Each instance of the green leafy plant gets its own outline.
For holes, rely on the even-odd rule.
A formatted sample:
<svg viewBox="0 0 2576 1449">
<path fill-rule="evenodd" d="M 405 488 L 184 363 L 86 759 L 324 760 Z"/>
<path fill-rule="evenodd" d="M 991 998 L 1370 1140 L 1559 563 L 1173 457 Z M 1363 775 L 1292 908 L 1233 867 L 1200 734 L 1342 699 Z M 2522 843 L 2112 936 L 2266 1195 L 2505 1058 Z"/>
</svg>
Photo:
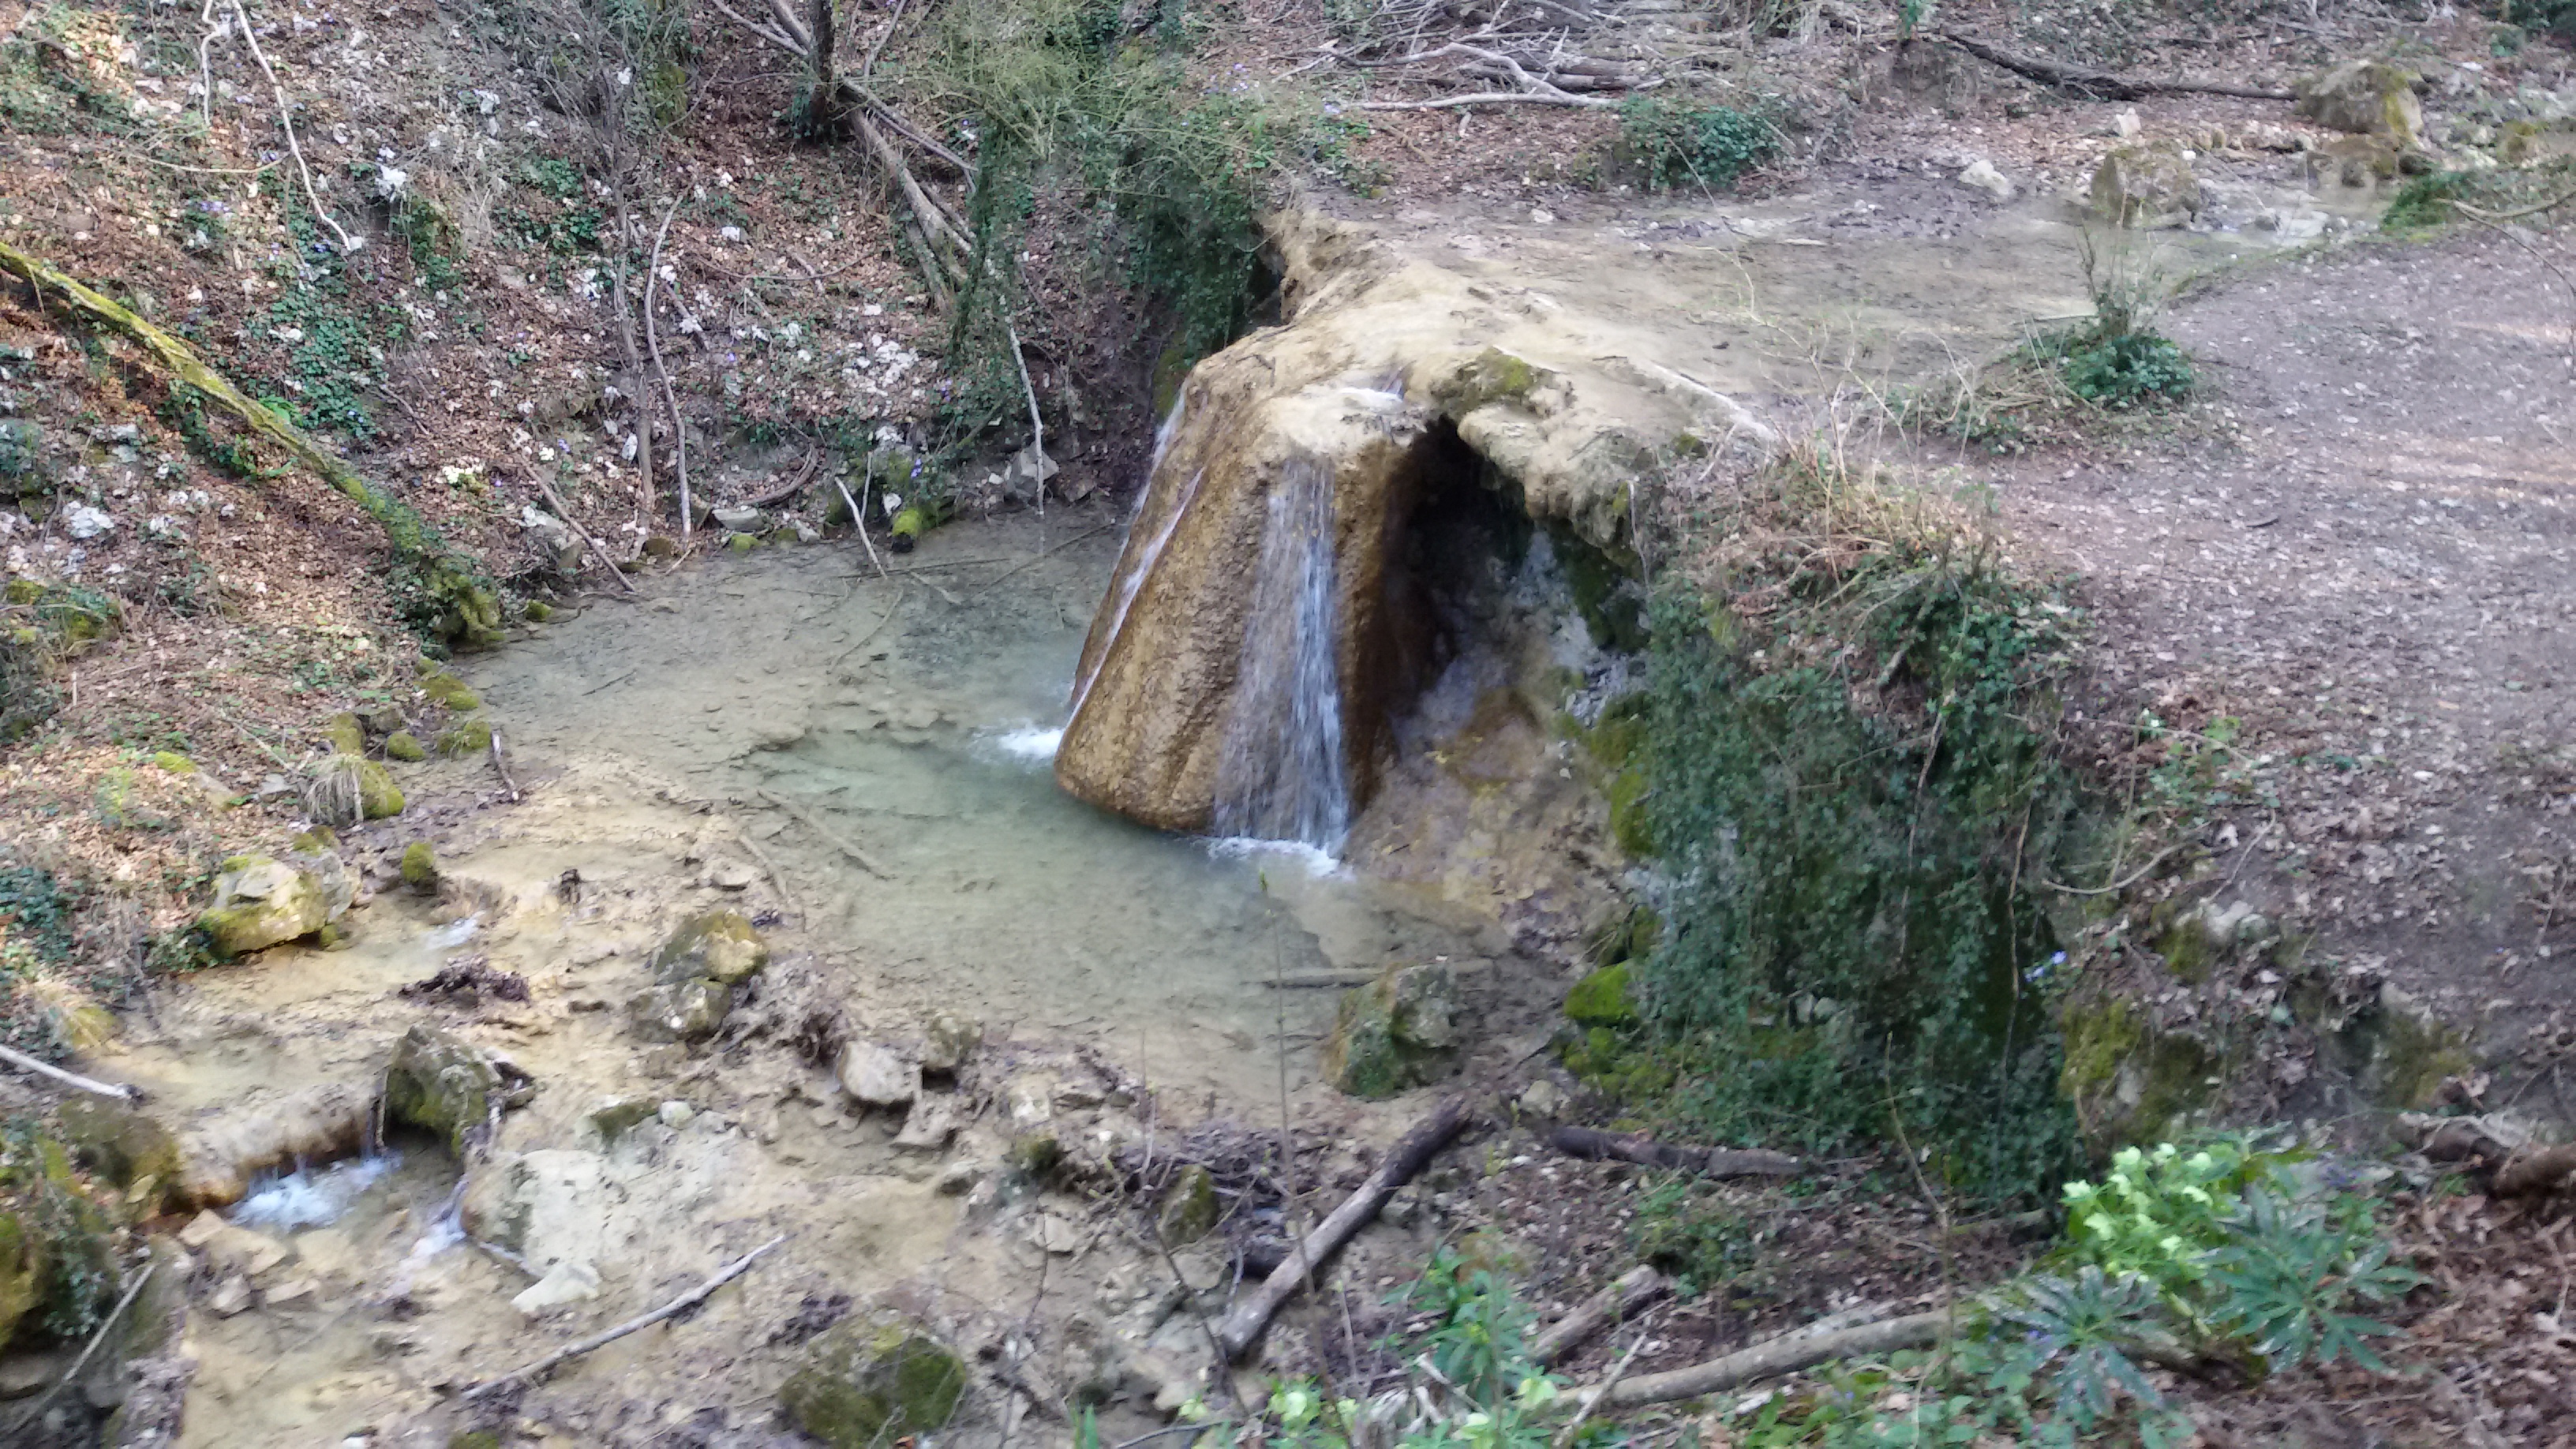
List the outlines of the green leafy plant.
<svg viewBox="0 0 2576 1449">
<path fill-rule="evenodd" d="M 2152 398 L 2178 398 L 2189 393 L 2197 377 L 2187 356 L 2175 342 L 2157 333 L 2127 332 L 2098 338 L 2088 345 L 2068 347 L 2062 359 L 2068 387 L 2086 401 L 2121 407 L 2133 406 Z"/>
<path fill-rule="evenodd" d="M 1735 1282 L 1759 1265 L 1755 1232 L 1744 1216 L 1719 1198 L 1714 1190 L 1689 1173 L 1676 1173 L 1655 1184 L 1640 1198 L 1629 1230 L 1630 1244 L 1640 1259 L 1681 1279 L 1691 1290 L 1704 1291 Z"/>
<path fill-rule="evenodd" d="M 2392 1301 L 2423 1280 L 2414 1270 L 2389 1261 L 2389 1246 L 2374 1233 L 2338 1220 L 2330 1205 L 2286 1201 L 2259 1187 L 2247 1194 L 2236 1234 L 2209 1254 L 2207 1278 L 2220 1295 L 2210 1313 L 2216 1324 L 2252 1345 L 2275 1369 L 2347 1359 L 2377 1373 L 2389 1370 L 2363 1340 L 2396 1332 L 2385 1323 L 2343 1311 L 2356 1299 L 2375 1304 Z"/>
<path fill-rule="evenodd" d="M 1647 96 L 1632 96 L 1619 106 L 1621 149 L 1649 191 L 1692 189 L 1712 191 L 1730 187 L 1740 175 L 1777 155 L 1782 140 L 1777 125 L 1759 114 L 1720 105 L 1691 104 Z"/>
</svg>

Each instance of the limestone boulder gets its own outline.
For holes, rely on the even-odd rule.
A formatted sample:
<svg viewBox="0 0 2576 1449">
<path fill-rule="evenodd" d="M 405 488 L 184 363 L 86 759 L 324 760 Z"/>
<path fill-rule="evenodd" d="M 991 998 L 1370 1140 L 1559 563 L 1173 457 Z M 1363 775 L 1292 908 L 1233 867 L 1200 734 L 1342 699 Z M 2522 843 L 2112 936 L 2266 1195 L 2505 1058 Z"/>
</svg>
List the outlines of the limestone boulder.
<svg viewBox="0 0 2576 1449">
<path fill-rule="evenodd" d="M 268 856 L 244 855 L 225 860 L 218 872 L 213 903 L 196 922 L 219 955 L 235 956 L 289 941 L 318 930 L 331 919 L 331 900 L 324 884 L 316 875 Z"/>
<path fill-rule="evenodd" d="M 836 1065 L 836 1075 L 844 1091 L 862 1105 L 874 1108 L 900 1107 L 913 1101 L 920 1093 L 920 1065 L 889 1046 L 855 1039 L 845 1045 Z"/>
<path fill-rule="evenodd" d="M 2120 146 L 2111 150 L 2098 165 L 2092 178 L 2090 195 L 2093 209 L 2113 225 L 2141 230 L 2183 226 L 2201 211 L 2204 199 L 2202 187 L 2183 148 L 2168 144 Z"/>
<path fill-rule="evenodd" d="M 387 1120 L 419 1127 L 439 1136 L 462 1159 L 483 1142 L 502 1111 L 523 1104 L 533 1096 L 534 1083 L 524 1070 L 460 1037 L 424 1024 L 415 1024 L 399 1042 L 384 1075 L 384 1103 Z"/>
<path fill-rule="evenodd" d="M 732 987 L 702 977 L 653 986 L 630 998 L 628 1005 L 630 1031 L 642 1040 L 662 1042 L 699 1042 L 713 1035 L 729 1013 L 732 1003 Z"/>
<path fill-rule="evenodd" d="M 768 965 L 770 954 L 767 944 L 746 916 L 733 909 L 715 909 L 690 918 L 671 934 L 649 959 L 648 968 L 657 979 L 670 984 L 703 977 L 728 986 L 738 985 Z"/>
<path fill-rule="evenodd" d="M 1389 1097 L 1442 1077 L 1455 1068 L 1459 1040 L 1458 1019 L 1460 1009 L 1454 973 L 1446 963 L 1390 966 L 1376 981 L 1345 994 L 1323 1054 L 1322 1073 L 1337 1089 L 1351 1096 L 1374 1099 Z"/>
<path fill-rule="evenodd" d="M 1628 505 L 1638 473 L 1675 447 L 1770 450 L 1777 433 L 1722 392 L 1658 360 L 1682 349 L 1662 309 L 1627 300 L 1581 310 L 1501 286 L 1469 267 L 1445 265 L 1329 219 L 1297 214 L 1276 224 L 1294 319 L 1243 339 L 1193 368 L 1159 445 L 1147 492 L 1076 668 L 1075 710 L 1056 757 L 1057 779 L 1075 796 L 1159 828 L 1200 832 L 1215 823 L 1228 740 L 1265 719 L 1246 704 L 1248 639 L 1284 626 L 1254 586 L 1287 518 L 1322 542 L 1327 557 L 1329 654 L 1342 717 L 1338 744 L 1351 807 L 1366 807 L 1395 717 L 1427 681 L 1419 672 L 1435 647 L 1430 604 L 1406 565 L 1416 511 L 1457 490 L 1489 489 L 1515 509 L 1618 556 L 1628 547 Z"/>
<path fill-rule="evenodd" d="M 780 1389 L 781 1404 L 800 1429 L 834 1449 L 866 1449 L 943 1429 L 954 1414 L 968 1379 L 960 1356 L 919 1327 L 892 1313 L 873 1313 L 846 1318 L 813 1340 L 801 1364 Z"/>
<path fill-rule="evenodd" d="M 2421 106 L 2414 92 L 2415 73 L 2386 61 L 2366 58 L 2342 61 L 2299 85 L 2297 113 L 2324 126 L 2352 134 L 2378 137 L 2402 152 L 2421 149 L 2424 123 Z"/>
</svg>

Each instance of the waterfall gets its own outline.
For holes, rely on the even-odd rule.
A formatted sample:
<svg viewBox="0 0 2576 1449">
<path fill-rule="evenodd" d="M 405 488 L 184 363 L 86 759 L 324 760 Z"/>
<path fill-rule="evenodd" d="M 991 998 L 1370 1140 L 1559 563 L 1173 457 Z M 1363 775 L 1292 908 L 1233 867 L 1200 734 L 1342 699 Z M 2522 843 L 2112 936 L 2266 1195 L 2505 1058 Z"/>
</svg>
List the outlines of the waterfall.
<svg viewBox="0 0 2576 1449">
<path fill-rule="evenodd" d="M 1252 590 L 1233 705 L 1222 740 L 1215 791 L 1214 826 L 1220 836 L 1294 840 L 1336 852 L 1348 831 L 1351 807 L 1343 753 L 1343 719 L 1337 652 L 1337 593 L 1331 469 L 1315 458 L 1294 459 L 1267 500 L 1267 520 Z"/>
</svg>

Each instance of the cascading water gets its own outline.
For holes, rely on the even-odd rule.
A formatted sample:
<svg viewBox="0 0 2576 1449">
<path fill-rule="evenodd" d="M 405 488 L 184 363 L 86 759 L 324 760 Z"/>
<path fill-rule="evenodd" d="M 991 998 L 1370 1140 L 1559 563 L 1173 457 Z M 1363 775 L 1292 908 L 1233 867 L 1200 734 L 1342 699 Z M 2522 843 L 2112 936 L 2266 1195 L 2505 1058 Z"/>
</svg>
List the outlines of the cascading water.
<svg viewBox="0 0 2576 1449">
<path fill-rule="evenodd" d="M 1220 836 L 1296 841 L 1337 852 L 1350 828 L 1351 802 L 1343 750 L 1343 709 L 1337 654 L 1338 604 L 1330 469 L 1317 459 L 1293 461 L 1270 496 L 1232 710 L 1226 724 L 1218 766 L 1213 824 Z"/>
</svg>

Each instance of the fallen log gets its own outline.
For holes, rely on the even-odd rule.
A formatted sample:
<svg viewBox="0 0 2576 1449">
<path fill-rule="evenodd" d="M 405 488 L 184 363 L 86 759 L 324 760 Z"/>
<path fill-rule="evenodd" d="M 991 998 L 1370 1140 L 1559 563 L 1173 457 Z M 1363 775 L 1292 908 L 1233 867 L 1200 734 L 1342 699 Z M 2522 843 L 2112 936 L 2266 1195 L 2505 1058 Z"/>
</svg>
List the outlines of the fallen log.
<svg viewBox="0 0 2576 1449">
<path fill-rule="evenodd" d="M 2068 94 L 2096 99 L 2135 100 L 2163 94 L 2209 94 L 2261 100 L 2295 101 L 2295 93 L 2219 83 L 2129 79 L 2097 69 L 2009 51 L 1970 36 L 1944 30 L 1936 36 L 1971 55 L 2033 81 Z"/>
<path fill-rule="evenodd" d="M 2525 1151 L 2510 1159 L 2498 1170 L 2493 1183 L 2493 1191 L 2502 1197 L 2545 1193 L 2563 1185 L 2571 1174 L 2576 1174 L 2576 1143 Z"/>
<path fill-rule="evenodd" d="M 1638 1266 L 1599 1291 L 1530 1342 L 1529 1351 L 1534 1362 L 1545 1368 L 1596 1333 L 1620 1321 L 1635 1310 L 1661 1297 L 1670 1287 L 1670 1281 L 1650 1266 Z"/>
<path fill-rule="evenodd" d="M 1566 1155 L 1593 1160 L 1622 1160 L 1646 1166 L 1683 1170 L 1714 1178 L 1799 1176 L 1806 1170 L 1795 1157 L 1771 1151 L 1686 1147 L 1657 1141 L 1640 1134 L 1618 1134 L 1582 1127 L 1559 1127 L 1548 1136 L 1550 1145 Z"/>
<path fill-rule="evenodd" d="M 1601 1399 L 1606 1407 L 1627 1408 L 1704 1396 L 1834 1360 L 1924 1346 L 1937 1342 L 1947 1330 L 1949 1314 L 1927 1312 L 1825 1333 L 1792 1333 L 1720 1358 L 1674 1370 L 1627 1379 L 1610 1386 Z"/>
<path fill-rule="evenodd" d="M 1227 1360 L 1240 1357 L 1259 1336 L 1284 1302 L 1317 1272 L 1323 1262 L 1378 1213 L 1395 1190 L 1411 1179 L 1466 1126 L 1469 1115 L 1464 1097 L 1449 1097 L 1394 1144 L 1364 1184 L 1305 1238 L 1255 1291 L 1231 1307 L 1217 1329 L 1218 1342 Z"/>
</svg>

